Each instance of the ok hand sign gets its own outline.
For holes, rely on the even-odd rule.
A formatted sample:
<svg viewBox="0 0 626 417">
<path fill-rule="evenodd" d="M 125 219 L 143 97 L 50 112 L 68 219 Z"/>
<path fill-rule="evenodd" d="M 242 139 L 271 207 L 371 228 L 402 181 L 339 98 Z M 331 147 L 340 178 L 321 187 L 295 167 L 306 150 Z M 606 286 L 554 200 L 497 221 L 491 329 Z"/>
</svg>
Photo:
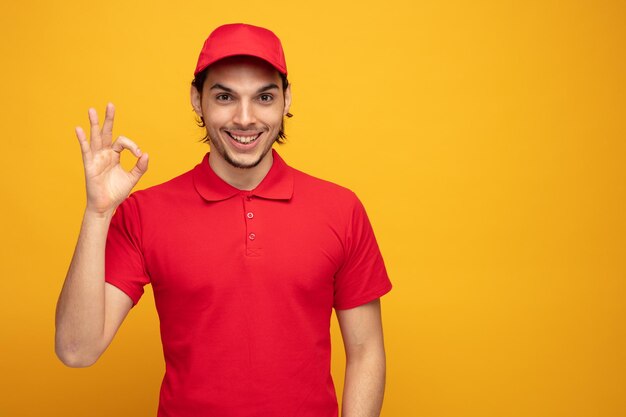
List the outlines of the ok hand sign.
<svg viewBox="0 0 626 417">
<path fill-rule="evenodd" d="M 148 154 L 143 153 L 134 142 L 123 136 L 119 136 L 113 143 L 112 133 L 115 109 L 112 103 L 108 103 L 106 110 L 105 118 L 102 128 L 100 128 L 96 110 L 92 108 L 88 110 L 90 125 L 90 138 L 88 142 L 85 133 L 81 127 L 76 127 L 76 134 L 81 148 L 86 181 L 87 197 L 87 210 L 99 214 L 111 214 L 115 209 L 128 195 L 148 168 Z M 130 172 L 125 171 L 120 164 L 120 154 L 124 149 L 128 149 L 138 158 L 136 164 Z"/>
</svg>

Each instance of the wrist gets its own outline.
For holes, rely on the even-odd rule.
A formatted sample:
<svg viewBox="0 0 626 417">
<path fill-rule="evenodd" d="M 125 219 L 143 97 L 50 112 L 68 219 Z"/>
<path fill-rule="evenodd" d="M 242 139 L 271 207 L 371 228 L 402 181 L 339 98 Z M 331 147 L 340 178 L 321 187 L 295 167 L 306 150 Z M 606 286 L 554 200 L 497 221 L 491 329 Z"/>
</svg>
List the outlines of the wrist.
<svg viewBox="0 0 626 417">
<path fill-rule="evenodd" d="M 88 206 L 85 209 L 84 215 L 85 219 L 90 219 L 104 221 L 110 221 L 114 213 L 115 209 L 105 210 L 100 210 L 92 208 Z"/>
</svg>

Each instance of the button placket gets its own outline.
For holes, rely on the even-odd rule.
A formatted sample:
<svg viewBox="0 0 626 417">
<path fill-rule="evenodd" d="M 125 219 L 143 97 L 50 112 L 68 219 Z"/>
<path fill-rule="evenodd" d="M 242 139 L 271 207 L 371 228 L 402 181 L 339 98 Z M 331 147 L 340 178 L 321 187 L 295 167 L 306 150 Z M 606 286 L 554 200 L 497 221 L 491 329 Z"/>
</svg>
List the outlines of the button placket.
<svg viewBox="0 0 626 417">
<path fill-rule="evenodd" d="M 260 256 L 259 249 L 259 241 L 258 230 L 256 229 L 255 220 L 254 200 L 252 196 L 248 194 L 243 201 L 244 209 L 244 220 L 246 224 L 246 256 Z"/>
</svg>

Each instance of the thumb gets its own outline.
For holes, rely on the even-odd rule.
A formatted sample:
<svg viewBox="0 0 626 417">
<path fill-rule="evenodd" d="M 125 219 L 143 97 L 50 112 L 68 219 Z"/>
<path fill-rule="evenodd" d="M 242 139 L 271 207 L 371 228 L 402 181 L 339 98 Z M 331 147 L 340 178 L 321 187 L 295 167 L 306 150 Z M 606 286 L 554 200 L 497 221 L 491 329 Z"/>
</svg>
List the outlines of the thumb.
<svg viewBox="0 0 626 417">
<path fill-rule="evenodd" d="M 137 183 L 143 174 L 147 171 L 148 167 L 148 161 L 149 157 L 147 153 L 142 153 L 138 159 L 135 165 L 129 173 L 132 178 L 134 183 Z"/>
</svg>

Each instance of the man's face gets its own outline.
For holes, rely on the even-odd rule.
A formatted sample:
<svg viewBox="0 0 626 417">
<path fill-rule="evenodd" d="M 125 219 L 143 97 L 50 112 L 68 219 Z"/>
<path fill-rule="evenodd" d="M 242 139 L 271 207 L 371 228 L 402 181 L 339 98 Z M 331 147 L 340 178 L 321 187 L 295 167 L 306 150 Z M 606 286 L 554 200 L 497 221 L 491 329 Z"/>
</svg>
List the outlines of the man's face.
<svg viewBox="0 0 626 417">
<path fill-rule="evenodd" d="M 203 87 L 201 96 L 193 86 L 191 93 L 192 104 L 197 114 L 203 118 L 211 145 L 211 152 L 232 166 L 238 168 L 253 168 L 266 158 L 280 130 L 284 115 L 288 112 L 291 99 L 289 88 L 283 92 L 281 76 L 271 65 L 259 59 L 241 56 L 221 60 L 210 66 Z"/>
</svg>

